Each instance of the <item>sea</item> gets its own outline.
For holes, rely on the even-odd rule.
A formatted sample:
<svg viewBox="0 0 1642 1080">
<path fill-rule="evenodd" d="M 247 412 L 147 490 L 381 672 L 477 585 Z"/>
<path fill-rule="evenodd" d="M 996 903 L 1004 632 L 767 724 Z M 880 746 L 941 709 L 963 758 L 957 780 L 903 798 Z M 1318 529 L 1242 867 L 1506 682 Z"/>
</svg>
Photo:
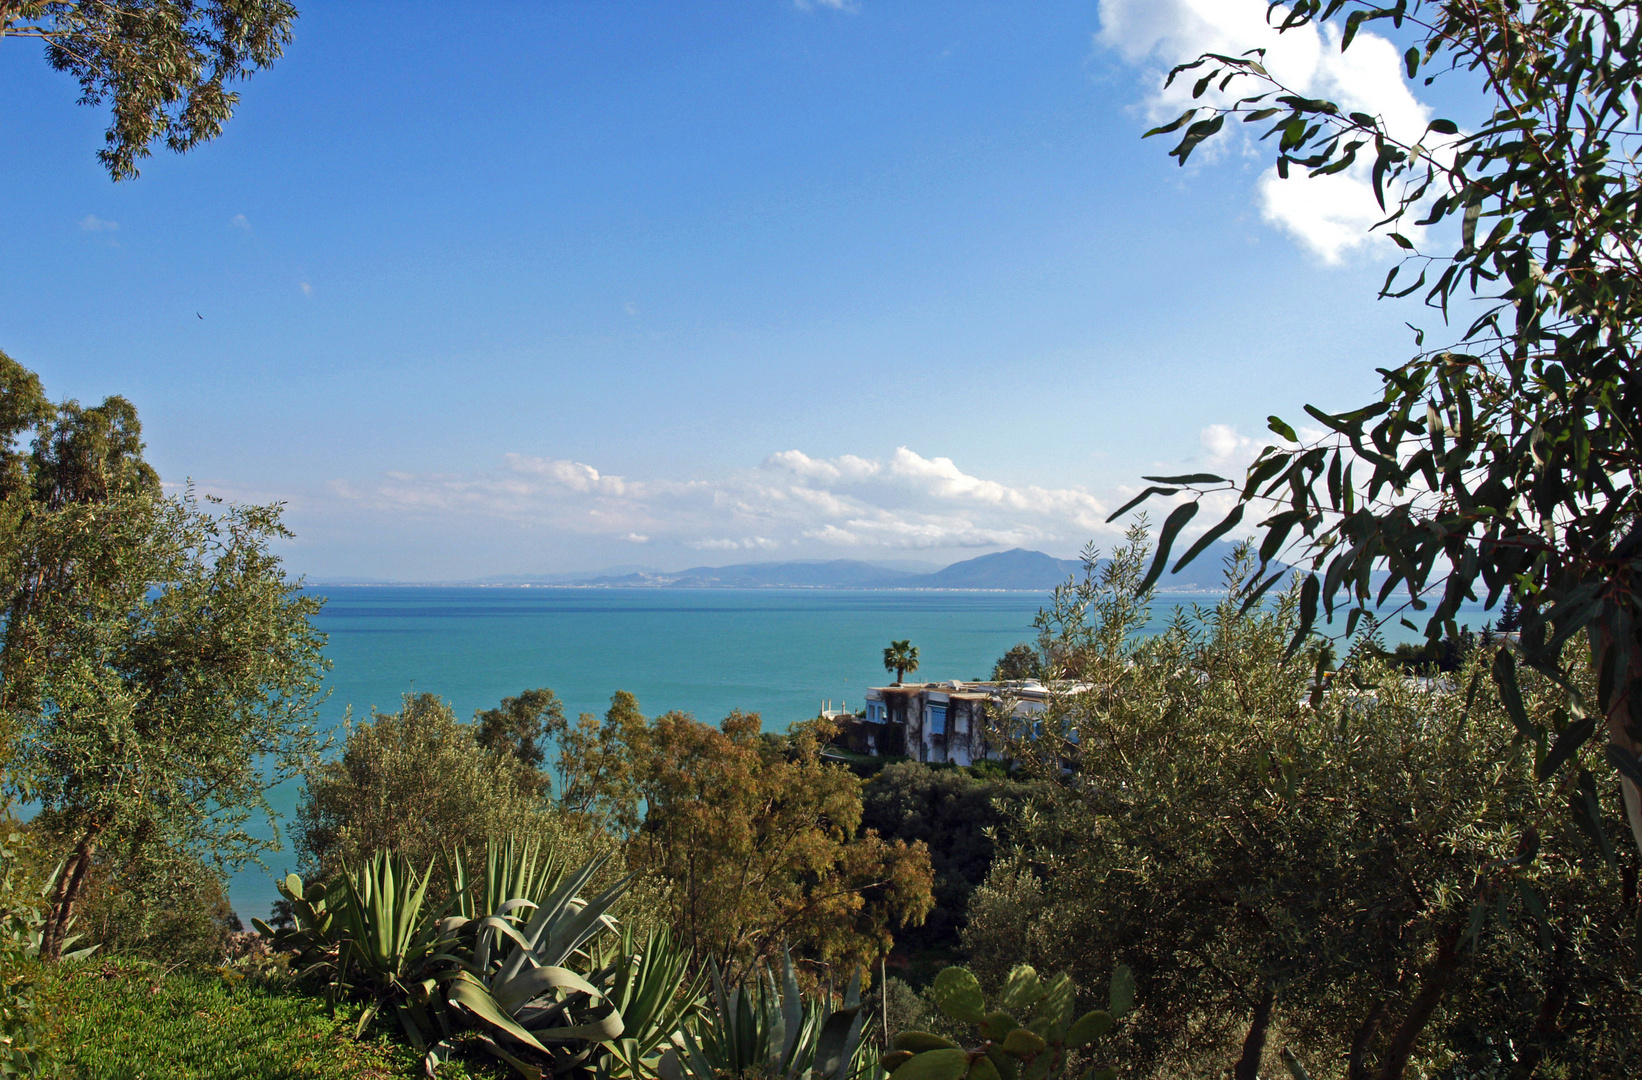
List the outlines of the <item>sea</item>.
<svg viewBox="0 0 1642 1080">
<path fill-rule="evenodd" d="M 326 598 L 315 625 L 327 635 L 327 696 L 320 708 L 321 727 L 341 739 L 345 718 L 367 719 L 372 710 L 396 711 L 406 693 L 432 692 L 447 700 L 462 718 L 529 688 L 551 687 L 571 714 L 604 712 L 615 690 L 631 691 L 647 716 L 677 709 L 714 723 L 736 709 L 760 714 L 766 731 L 816 716 L 822 708 L 860 709 L 867 689 L 891 679 L 882 666 L 882 650 L 894 639 L 910 639 L 920 651 L 919 679 L 983 680 L 1010 646 L 1035 638 L 1034 619 L 1050 598 L 1048 593 L 984 591 L 387 586 L 314 586 L 307 591 Z M 264 917 L 278 896 L 273 878 L 296 868 L 288 842 L 258 865 L 244 867 L 229 879 L 229 900 L 241 918 Z M 1180 604 L 1213 604 L 1215 596 L 1160 595 L 1153 605 L 1152 629 L 1163 627 Z M 289 780 L 269 795 L 282 827 L 294 814 L 301 785 Z"/>
</svg>

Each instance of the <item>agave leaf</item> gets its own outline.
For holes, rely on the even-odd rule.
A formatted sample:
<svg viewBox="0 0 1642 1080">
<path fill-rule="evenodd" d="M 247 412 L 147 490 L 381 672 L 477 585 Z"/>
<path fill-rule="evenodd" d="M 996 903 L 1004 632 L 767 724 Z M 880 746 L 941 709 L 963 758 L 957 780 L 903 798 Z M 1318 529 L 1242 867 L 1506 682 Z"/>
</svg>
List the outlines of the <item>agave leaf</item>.
<svg viewBox="0 0 1642 1080">
<path fill-rule="evenodd" d="M 544 1073 L 542 1069 L 524 1061 L 504 1048 L 493 1038 L 488 1035 L 481 1033 L 478 1040 L 487 1052 L 507 1063 L 528 1080 L 542 1080 Z"/>
<path fill-rule="evenodd" d="M 538 1037 L 548 1041 L 560 1041 L 583 1040 L 594 1042 L 603 1042 L 618 1038 L 625 1031 L 625 1025 L 620 1012 L 611 1007 L 605 1015 L 585 1024 L 544 1029 L 538 1031 Z"/>
<path fill-rule="evenodd" d="M 452 1001 L 466 1009 L 475 1016 L 511 1037 L 546 1053 L 547 1049 L 532 1033 L 516 1023 L 510 1015 L 503 1011 L 482 983 L 463 971 L 452 979 L 447 989 L 447 994 Z"/>
<path fill-rule="evenodd" d="M 626 891 L 636 875 L 631 874 L 624 877 L 582 907 L 560 925 L 550 924 L 551 932 L 546 947 L 537 946 L 544 963 L 562 964 L 601 928 L 616 929 L 614 921 L 605 914 Z"/>
<path fill-rule="evenodd" d="M 511 921 L 493 916 L 488 916 L 476 921 L 478 932 L 483 943 L 488 945 L 494 935 L 508 938 L 515 942 L 519 948 L 530 951 L 530 944 L 522 932 L 515 928 Z"/>
<path fill-rule="evenodd" d="M 542 936 L 563 914 L 575 899 L 576 895 L 592 877 L 605 860 L 605 856 L 599 856 L 585 864 L 581 869 L 570 875 L 548 896 L 539 905 L 522 932 L 533 948 L 539 948 Z M 506 960 L 500 973 L 502 978 L 512 978 L 524 965 L 525 955 L 516 951 Z M 559 964 L 565 956 L 552 956 L 549 951 L 543 951 L 543 962 Z"/>
<path fill-rule="evenodd" d="M 862 1018 L 861 1011 L 858 1006 L 851 1009 L 842 1009 L 831 1014 L 823 1024 L 814 1055 L 813 1070 L 824 1080 L 841 1080 L 850 1060 L 853 1040 L 859 1035 Z"/>
<path fill-rule="evenodd" d="M 803 1024 L 804 1010 L 789 950 L 783 949 L 781 1016 L 784 1023 L 783 1036 L 781 1043 L 780 1059 L 783 1064 L 789 1062 Z"/>
<path fill-rule="evenodd" d="M 595 999 L 602 999 L 602 993 L 580 975 L 566 968 L 554 966 L 536 967 L 508 980 L 499 980 L 491 986 L 491 992 L 498 1005 L 511 1014 L 551 989 L 568 989 L 586 994 Z"/>
</svg>

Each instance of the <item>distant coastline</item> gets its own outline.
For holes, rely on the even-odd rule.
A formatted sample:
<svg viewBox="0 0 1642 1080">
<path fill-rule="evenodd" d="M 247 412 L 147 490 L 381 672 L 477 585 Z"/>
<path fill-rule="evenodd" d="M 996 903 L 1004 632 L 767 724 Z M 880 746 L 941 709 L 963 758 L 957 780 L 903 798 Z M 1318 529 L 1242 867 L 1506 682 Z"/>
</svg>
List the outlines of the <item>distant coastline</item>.
<svg viewBox="0 0 1642 1080">
<path fill-rule="evenodd" d="M 769 585 L 610 584 L 474 581 L 400 581 L 333 579 L 304 580 L 304 586 L 310 588 L 340 587 L 355 588 L 455 588 L 516 589 L 617 590 L 762 591 L 785 590 L 814 592 L 971 593 L 1043 593 L 1052 591 L 1053 587 L 982 588 L 978 587 L 816 585 L 775 584 Z M 1216 596 L 1225 594 L 1226 589 L 1194 586 L 1180 586 L 1154 589 L 1159 596 Z"/>
<path fill-rule="evenodd" d="M 696 567 L 675 571 L 627 569 L 579 574 L 511 575 L 456 581 L 387 581 L 377 578 L 329 578 L 309 583 L 316 587 L 366 587 L 381 586 L 513 588 L 644 589 L 779 589 L 932 592 L 1047 592 L 1083 575 L 1083 565 L 1079 560 L 1058 559 L 1041 552 L 1015 548 L 959 562 L 930 572 L 917 572 L 856 560 L 748 563 L 716 567 Z M 1223 595 L 1223 559 L 1232 545 L 1216 544 L 1178 574 L 1168 575 L 1159 582 L 1159 593 L 1187 595 Z"/>
</svg>

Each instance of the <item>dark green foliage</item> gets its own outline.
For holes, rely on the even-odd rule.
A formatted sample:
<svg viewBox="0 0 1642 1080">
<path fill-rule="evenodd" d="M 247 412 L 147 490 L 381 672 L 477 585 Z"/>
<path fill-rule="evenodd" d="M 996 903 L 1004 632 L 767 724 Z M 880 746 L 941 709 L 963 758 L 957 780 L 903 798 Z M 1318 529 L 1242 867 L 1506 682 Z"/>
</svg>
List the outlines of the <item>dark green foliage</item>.
<svg viewBox="0 0 1642 1080">
<path fill-rule="evenodd" d="M 35 994 L 40 975 L 38 956 L 38 935 L 42 921 L 40 897 L 20 867 L 15 846 L 26 838 L 13 827 L 8 806 L 0 841 L 0 1077 L 25 1077 L 49 1074 L 50 1054 L 41 1047 L 44 1015 Z"/>
<path fill-rule="evenodd" d="M 548 732 L 562 728 L 564 721 L 563 705 L 550 688 L 525 690 L 519 696 L 504 698 L 497 708 L 476 712 L 474 738 L 482 748 L 512 755 L 524 766 L 539 770 L 545 759 L 544 738 Z"/>
<path fill-rule="evenodd" d="M 491 728 L 503 752 L 487 751 L 475 738 L 484 728 L 462 723 L 443 700 L 430 693 L 406 694 L 399 712 L 373 712 L 367 721 L 349 727 L 341 756 L 314 763 L 306 772 L 294 830 L 295 847 L 305 874 L 327 878 L 343 866 L 380 850 L 397 851 L 421 868 L 453 848 L 474 857 L 490 837 L 538 824 L 548 810 L 541 773 L 518 758 L 516 734 L 505 727 L 512 714 L 506 704 L 496 712 L 505 722 Z"/>
<path fill-rule="evenodd" d="M 1009 649 L 995 664 L 991 674 L 992 681 L 1014 681 L 1043 678 L 1043 673 L 1041 660 L 1036 651 L 1030 644 L 1022 642 Z"/>
<path fill-rule="evenodd" d="M 94 861 L 75 929 L 84 936 L 82 944 L 96 944 L 100 956 L 119 955 L 163 959 L 166 963 L 205 966 L 221 964 L 229 949 L 229 934 L 241 928 L 229 904 L 222 878 L 196 854 L 167 845 L 143 844 L 132 860 L 105 849 Z"/>
<path fill-rule="evenodd" d="M 1467 624 L 1458 628 L 1457 633 L 1446 633 L 1438 642 L 1402 643 L 1393 650 L 1391 662 L 1403 670 L 1413 673 L 1449 673 L 1460 670 L 1480 643 L 1486 645 Z"/>
<path fill-rule="evenodd" d="M 287 0 L 24 0 L 0 4 L 0 41 L 9 36 L 44 40 L 49 64 L 79 80 L 83 105 L 110 102 L 114 116 L 98 156 L 115 181 L 137 177 L 137 164 L 160 141 L 179 154 L 217 136 L 238 103 L 238 95 L 227 87 L 277 60 L 291 39 L 291 26 L 298 12 Z"/>
<path fill-rule="evenodd" d="M 1003 823 L 1009 804 L 1025 800 L 1028 785 L 1000 777 L 983 779 L 959 769 L 934 769 L 916 762 L 904 761 L 886 765 L 862 787 L 862 828 L 876 830 L 884 839 L 926 843 L 934 873 L 934 906 L 922 926 L 901 928 L 896 937 L 897 949 L 956 949 L 971 892 L 984 880 L 996 851 L 987 831 Z"/>
<path fill-rule="evenodd" d="M 1030 965 L 1018 965 L 1011 970 L 989 1010 L 977 976 L 962 967 L 949 967 L 940 972 L 930 989 L 930 996 L 942 1013 L 964 1033 L 957 1040 L 921 1030 L 900 1030 L 891 1041 L 892 1050 L 883 1057 L 880 1065 L 898 1080 L 1058 1080 L 1081 1071 L 1082 1080 L 1114 1080 L 1117 1071 L 1109 1067 L 1098 1068 L 1087 1062 L 1092 1044 L 1101 1039 L 1133 1008 L 1133 978 L 1121 964 L 1111 977 L 1107 1008 L 1077 1014 L 1074 984 L 1064 972 L 1045 980 Z"/>
<path fill-rule="evenodd" d="M 52 423 L 40 426 L 32 453 L 33 502 L 46 509 L 55 510 L 71 504 L 102 503 L 120 496 L 157 496 L 161 493 L 158 474 L 142 457 L 141 425 L 134 406 L 123 397 L 110 397 L 98 406 L 84 407 L 71 400 L 56 407 Z"/>
</svg>

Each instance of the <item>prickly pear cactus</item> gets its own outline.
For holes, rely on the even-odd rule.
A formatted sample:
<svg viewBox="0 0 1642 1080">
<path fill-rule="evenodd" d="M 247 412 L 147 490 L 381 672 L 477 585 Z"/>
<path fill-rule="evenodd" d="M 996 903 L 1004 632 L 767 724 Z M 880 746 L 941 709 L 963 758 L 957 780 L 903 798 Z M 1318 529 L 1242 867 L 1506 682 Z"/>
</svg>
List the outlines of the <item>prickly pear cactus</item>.
<svg viewBox="0 0 1642 1080">
<path fill-rule="evenodd" d="M 295 926 L 276 929 L 259 919 L 252 919 L 256 930 L 269 938 L 275 951 L 297 953 L 299 966 L 321 963 L 334 953 L 337 939 L 333 929 L 340 896 L 336 884 L 306 883 L 297 875 L 291 874 L 282 880 L 276 880 L 277 889 L 289 903 Z"/>
<path fill-rule="evenodd" d="M 903 1031 L 892 1039 L 893 1050 L 880 1060 L 892 1080 L 1063 1080 L 1071 1057 L 1105 1035 L 1133 1005 L 1133 977 L 1121 964 L 1113 973 L 1108 1008 L 1073 1016 L 1074 987 L 1065 973 L 1043 980 L 1031 966 L 1020 965 L 1010 975 L 994 1010 L 987 1009 L 978 980 L 967 969 L 952 966 L 942 971 L 931 988 L 932 999 L 946 1015 L 975 1029 L 976 1038 L 967 1046 L 927 1032 Z M 1088 1067 L 1079 1080 L 1114 1080 L 1115 1069 Z"/>
</svg>

